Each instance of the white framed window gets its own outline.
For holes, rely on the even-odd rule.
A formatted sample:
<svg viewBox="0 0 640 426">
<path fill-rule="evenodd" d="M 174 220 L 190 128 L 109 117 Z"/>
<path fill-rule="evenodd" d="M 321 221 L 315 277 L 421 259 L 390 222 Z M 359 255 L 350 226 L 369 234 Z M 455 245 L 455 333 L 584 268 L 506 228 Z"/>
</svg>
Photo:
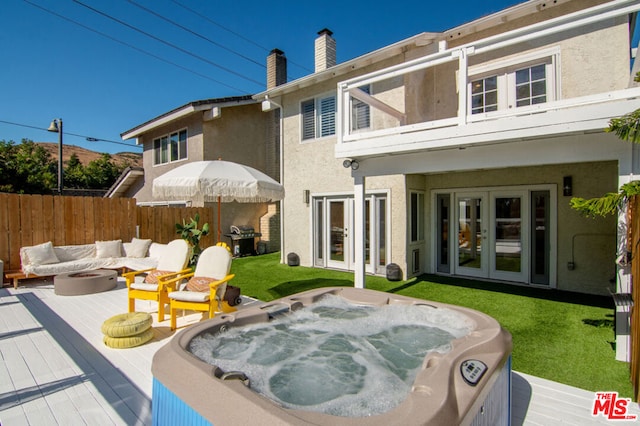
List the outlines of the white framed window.
<svg viewBox="0 0 640 426">
<path fill-rule="evenodd" d="M 498 108 L 498 89 L 497 85 L 498 77 L 495 75 L 477 80 L 471 82 L 471 110 L 472 114 L 496 111 Z"/>
<path fill-rule="evenodd" d="M 306 140 L 334 135 L 335 131 L 336 101 L 336 97 L 334 93 L 333 95 L 306 100 L 301 103 L 302 140 Z"/>
<path fill-rule="evenodd" d="M 553 101 L 558 98 L 559 88 L 556 79 L 556 70 L 559 60 L 559 49 L 553 48 L 541 52 L 537 52 L 497 62 L 470 67 L 469 72 L 468 96 L 471 114 L 480 114 L 509 109 L 520 108 Z"/>
<path fill-rule="evenodd" d="M 164 164 L 185 159 L 187 158 L 187 130 L 184 129 L 179 131 L 154 139 L 153 143 L 154 155 L 154 165 Z"/>
</svg>

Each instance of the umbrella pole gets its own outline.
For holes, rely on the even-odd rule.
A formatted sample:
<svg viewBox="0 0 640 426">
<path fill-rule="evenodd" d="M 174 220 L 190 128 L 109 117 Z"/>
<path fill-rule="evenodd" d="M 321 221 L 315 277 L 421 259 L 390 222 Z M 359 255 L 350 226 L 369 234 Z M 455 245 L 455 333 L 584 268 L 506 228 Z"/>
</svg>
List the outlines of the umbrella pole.
<svg viewBox="0 0 640 426">
<path fill-rule="evenodd" d="M 217 215 L 217 220 L 218 224 L 217 231 L 217 242 L 221 242 L 221 198 L 222 197 L 218 196 L 217 205 L 218 210 Z"/>
</svg>

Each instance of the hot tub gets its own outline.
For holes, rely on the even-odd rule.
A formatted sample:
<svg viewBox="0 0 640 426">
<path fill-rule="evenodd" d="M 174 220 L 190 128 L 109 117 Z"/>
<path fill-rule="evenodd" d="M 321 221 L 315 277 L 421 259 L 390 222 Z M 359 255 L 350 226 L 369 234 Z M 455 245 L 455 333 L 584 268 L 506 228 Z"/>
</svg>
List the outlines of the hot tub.
<svg viewBox="0 0 640 426">
<path fill-rule="evenodd" d="M 224 314 L 190 327 L 176 336 L 156 353 L 152 362 L 153 384 L 153 424 L 276 425 L 440 425 L 444 424 L 507 425 L 510 421 L 511 361 L 511 336 L 491 317 L 470 309 L 364 289 L 333 287 L 304 292 L 230 314 Z M 299 333 L 285 328 L 279 319 L 283 317 L 294 327 L 305 328 L 307 316 L 323 316 L 337 309 L 324 307 L 325 300 L 331 298 L 354 307 L 354 313 L 346 315 L 360 321 L 360 325 L 344 326 L 325 342 L 325 331 L 312 331 L 311 335 L 333 351 L 345 349 L 345 354 L 331 352 L 340 362 L 346 362 L 336 376 L 334 359 L 324 363 L 311 362 L 312 371 L 307 378 L 297 367 L 298 359 L 287 362 L 297 368 L 276 367 L 276 375 L 268 379 L 256 376 L 256 370 L 247 366 L 246 370 L 221 366 L 243 357 L 244 351 L 234 355 L 229 351 L 246 348 L 256 343 L 243 343 L 245 336 L 268 333 L 270 328 L 276 328 L 286 335 Z M 370 393 L 375 379 L 369 379 L 369 372 L 378 368 L 365 365 L 378 353 L 361 355 L 352 348 L 370 345 L 381 354 L 381 364 L 391 364 L 391 376 L 408 377 L 407 394 L 388 405 L 386 400 L 399 398 L 383 389 Z M 365 406 L 353 414 L 333 406 L 329 396 L 311 402 L 316 388 L 324 389 L 325 382 L 341 380 L 344 373 L 344 386 L 338 385 L 343 394 L 337 397 L 352 405 Z M 250 350 L 260 354 L 259 367 L 266 363 L 265 358 L 279 357 L 277 336 Z M 400 330 L 401 337 L 382 342 L 379 337 L 388 333 L 377 330 L 380 323 L 388 322 L 390 329 Z M 298 341 L 298 349 L 287 351 L 307 359 L 320 352 Z M 425 353 L 415 367 L 404 359 L 407 352 Z M 401 380 L 383 378 L 379 381 L 395 388 L 404 386 Z M 366 403 L 350 400 L 358 389 L 365 393 Z M 426 316 L 429 324 L 417 326 L 415 333 L 406 324 L 420 321 Z M 436 343 L 425 345 L 425 330 L 436 335 Z M 201 342 L 213 338 L 213 349 L 202 349 Z M 376 311 L 373 319 L 361 318 L 360 312 Z M 381 401 L 384 408 L 371 408 L 373 398 Z M 407 376 L 402 365 L 407 363 L 415 375 Z M 398 316 L 396 310 L 405 308 L 414 309 Z M 398 348 L 401 341 L 407 341 L 410 349 Z M 210 360 L 207 352 L 220 356 L 217 366 L 214 355 Z M 388 321 L 374 319 L 389 314 Z M 335 383 L 328 392 L 336 392 Z M 278 384 L 281 389 L 267 389 Z M 357 342 L 362 335 L 364 343 Z M 450 335 L 449 340 L 439 340 Z"/>
</svg>

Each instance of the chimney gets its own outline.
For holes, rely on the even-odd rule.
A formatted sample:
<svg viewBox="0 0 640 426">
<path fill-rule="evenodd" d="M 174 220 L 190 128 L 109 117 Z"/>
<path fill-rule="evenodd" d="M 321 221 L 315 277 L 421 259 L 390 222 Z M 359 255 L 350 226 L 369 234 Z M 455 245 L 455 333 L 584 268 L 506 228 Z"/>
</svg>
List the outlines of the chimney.
<svg viewBox="0 0 640 426">
<path fill-rule="evenodd" d="M 326 28 L 318 32 L 318 36 L 315 41 L 315 72 L 319 72 L 336 65 L 336 44 L 335 40 L 332 36 L 333 34 L 330 30 Z"/>
<path fill-rule="evenodd" d="M 283 51 L 274 48 L 267 57 L 267 90 L 271 89 L 287 82 L 287 61 Z"/>
</svg>

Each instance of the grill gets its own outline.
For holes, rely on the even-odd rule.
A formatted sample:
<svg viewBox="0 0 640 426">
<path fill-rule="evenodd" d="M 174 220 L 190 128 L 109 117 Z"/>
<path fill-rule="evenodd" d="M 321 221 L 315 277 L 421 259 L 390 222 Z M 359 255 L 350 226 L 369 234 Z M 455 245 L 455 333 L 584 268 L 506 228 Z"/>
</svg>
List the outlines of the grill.
<svg viewBox="0 0 640 426">
<path fill-rule="evenodd" d="M 261 233 L 255 232 L 254 228 L 250 226 L 232 225 L 230 228 L 230 233 L 224 235 L 230 239 L 231 243 L 232 253 L 236 256 L 256 255 L 255 244 L 255 238 L 261 236 Z"/>
</svg>

